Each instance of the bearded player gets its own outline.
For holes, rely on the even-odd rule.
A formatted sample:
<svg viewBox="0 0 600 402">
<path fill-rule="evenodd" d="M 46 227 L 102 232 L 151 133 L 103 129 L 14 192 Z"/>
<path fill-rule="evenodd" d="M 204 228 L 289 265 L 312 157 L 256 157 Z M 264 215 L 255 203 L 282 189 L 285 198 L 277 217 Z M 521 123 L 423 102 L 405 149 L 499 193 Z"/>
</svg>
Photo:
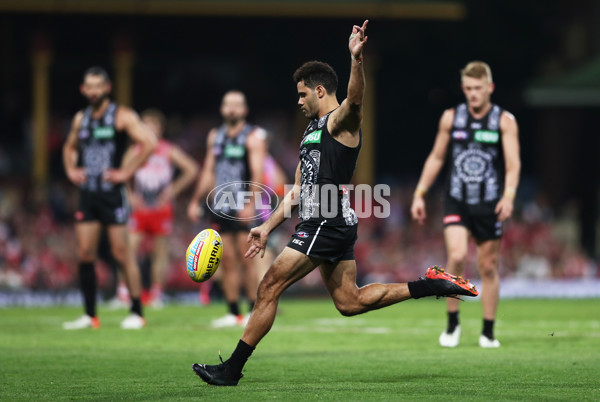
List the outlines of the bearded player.
<svg viewBox="0 0 600 402">
<path fill-rule="evenodd" d="M 85 314 L 73 321 L 64 323 L 63 328 L 68 329 L 99 328 L 100 324 L 96 309 L 96 295 L 97 289 L 95 269 L 99 239 L 102 227 L 106 227 L 112 254 L 124 274 L 131 297 L 130 315 L 120 324 L 123 329 L 141 329 L 145 324 L 140 301 L 141 285 L 140 275 L 129 249 L 130 245 L 126 223 L 129 216 L 129 206 L 124 184 L 146 160 L 156 146 L 156 138 L 141 122 L 137 114 L 130 108 L 118 105 L 109 99 L 111 84 L 108 74 L 101 67 L 92 67 L 85 72 L 83 82 L 80 88 L 81 92 L 89 101 L 89 106 L 75 115 L 63 151 L 63 162 L 68 179 L 80 189 L 79 205 L 75 214 L 80 286 L 83 296 Z M 124 164 L 123 159 L 129 141 L 135 142 L 141 151 Z"/>
</svg>

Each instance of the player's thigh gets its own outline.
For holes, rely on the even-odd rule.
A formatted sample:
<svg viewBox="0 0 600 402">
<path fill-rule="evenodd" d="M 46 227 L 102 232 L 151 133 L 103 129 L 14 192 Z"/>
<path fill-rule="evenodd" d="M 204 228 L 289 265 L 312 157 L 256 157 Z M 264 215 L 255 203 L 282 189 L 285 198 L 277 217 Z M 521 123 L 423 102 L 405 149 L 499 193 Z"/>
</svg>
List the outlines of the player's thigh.
<svg viewBox="0 0 600 402">
<path fill-rule="evenodd" d="M 75 228 L 79 259 L 93 261 L 97 257 L 98 246 L 102 227 L 99 221 L 87 221 L 83 222 L 75 223 Z"/>
<path fill-rule="evenodd" d="M 356 284 L 357 270 L 355 260 L 343 260 L 336 263 L 325 262 L 319 267 L 322 278 L 329 293 L 336 304 L 345 304 L 352 301 L 357 301 L 359 290 Z"/>
<path fill-rule="evenodd" d="M 166 258 L 168 255 L 169 236 L 165 235 L 156 235 L 154 238 L 154 247 L 153 254 L 155 258 Z"/>
<path fill-rule="evenodd" d="M 235 234 L 236 248 L 236 258 L 238 258 L 246 268 L 250 268 L 255 266 L 254 259 L 249 259 L 243 258 L 250 245 L 247 241 L 248 235 L 249 232 L 245 231 L 240 231 Z"/>
<path fill-rule="evenodd" d="M 129 242 L 129 234 L 127 226 L 123 224 L 115 224 L 111 225 L 108 225 L 107 230 L 108 237 L 111 250 L 113 256 L 119 263 L 124 264 L 128 257 L 127 253 L 129 252 L 130 243 Z"/>
<path fill-rule="evenodd" d="M 301 279 L 316 268 L 322 261 L 307 256 L 299 251 L 286 247 L 283 251 L 277 256 L 265 274 L 259 287 L 259 297 L 264 293 L 269 293 L 273 292 L 277 294 L 281 294 L 286 289 L 294 283 Z"/>
<path fill-rule="evenodd" d="M 223 243 L 223 247 L 222 264 L 224 272 L 235 270 L 239 269 L 236 256 L 236 241 L 235 232 L 221 233 L 221 238 Z"/>
<path fill-rule="evenodd" d="M 459 225 L 449 225 L 444 228 L 444 237 L 448 258 L 456 263 L 463 262 L 466 256 L 468 248 L 469 232 L 465 226 Z"/>
</svg>

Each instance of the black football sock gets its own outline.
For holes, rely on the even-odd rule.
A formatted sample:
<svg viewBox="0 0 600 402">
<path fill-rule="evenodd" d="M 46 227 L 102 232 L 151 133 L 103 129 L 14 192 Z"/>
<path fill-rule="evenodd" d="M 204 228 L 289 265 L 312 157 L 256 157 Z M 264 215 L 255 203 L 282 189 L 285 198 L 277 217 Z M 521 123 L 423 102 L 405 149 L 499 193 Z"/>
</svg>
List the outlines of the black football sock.
<svg viewBox="0 0 600 402">
<path fill-rule="evenodd" d="M 423 279 L 420 279 L 416 281 L 412 281 L 407 283 L 411 297 L 415 299 L 435 295 L 435 293 L 428 287 Z"/>
<path fill-rule="evenodd" d="M 138 314 L 136 315 L 142 316 L 142 309 L 141 305 L 140 298 L 132 298 L 131 301 L 131 310 L 130 308 L 131 313 Z"/>
<path fill-rule="evenodd" d="M 239 306 L 238 302 L 231 302 L 229 303 L 228 304 L 229 312 L 232 314 L 236 316 L 238 316 L 240 315 Z"/>
<path fill-rule="evenodd" d="M 447 332 L 448 334 L 452 334 L 458 325 L 459 323 L 459 312 L 457 311 L 455 312 L 448 312 L 448 323 Z"/>
<path fill-rule="evenodd" d="M 248 359 L 254 351 L 255 347 L 249 345 L 240 339 L 236 348 L 228 361 L 231 368 L 237 373 L 241 372 L 244 366 Z"/>
<path fill-rule="evenodd" d="M 483 335 L 490 339 L 494 339 L 494 331 L 493 333 L 495 320 L 488 320 L 484 319 L 483 322 Z"/>
<path fill-rule="evenodd" d="M 94 267 L 94 263 L 88 263 L 80 262 L 79 265 L 80 287 L 83 295 L 85 312 L 91 317 L 96 317 L 96 276 Z"/>
</svg>

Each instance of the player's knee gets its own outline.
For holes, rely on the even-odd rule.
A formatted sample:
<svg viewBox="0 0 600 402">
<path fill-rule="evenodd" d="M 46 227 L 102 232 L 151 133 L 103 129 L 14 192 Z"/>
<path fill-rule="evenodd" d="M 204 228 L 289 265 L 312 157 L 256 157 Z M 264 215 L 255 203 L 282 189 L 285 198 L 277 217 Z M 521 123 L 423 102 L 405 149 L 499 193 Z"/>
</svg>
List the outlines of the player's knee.
<svg viewBox="0 0 600 402">
<path fill-rule="evenodd" d="M 114 258 L 117 262 L 121 264 L 125 264 L 127 256 L 127 251 L 125 247 L 120 245 L 119 246 L 115 246 L 111 247 L 111 252 Z"/>
<path fill-rule="evenodd" d="M 78 258 L 80 262 L 88 263 L 93 262 L 94 262 L 96 258 L 96 254 L 95 249 L 94 249 L 90 247 L 79 247 L 78 252 Z"/>
<path fill-rule="evenodd" d="M 451 250 L 448 255 L 449 263 L 451 265 L 454 267 L 459 268 L 459 269 L 463 267 L 466 260 L 466 252 L 455 250 Z"/>
<path fill-rule="evenodd" d="M 357 305 L 348 303 L 335 303 L 336 307 L 339 312 L 342 316 L 349 317 L 354 316 L 361 313 L 362 309 Z"/>
<path fill-rule="evenodd" d="M 498 258 L 495 256 L 492 256 L 481 259 L 479 263 L 479 267 L 480 275 L 483 277 L 494 278 L 497 274 L 498 262 Z"/>
<path fill-rule="evenodd" d="M 334 299 L 334 303 L 336 308 L 341 315 L 347 317 L 353 316 L 361 313 L 364 309 L 362 305 L 359 296 L 354 298 Z"/>
</svg>

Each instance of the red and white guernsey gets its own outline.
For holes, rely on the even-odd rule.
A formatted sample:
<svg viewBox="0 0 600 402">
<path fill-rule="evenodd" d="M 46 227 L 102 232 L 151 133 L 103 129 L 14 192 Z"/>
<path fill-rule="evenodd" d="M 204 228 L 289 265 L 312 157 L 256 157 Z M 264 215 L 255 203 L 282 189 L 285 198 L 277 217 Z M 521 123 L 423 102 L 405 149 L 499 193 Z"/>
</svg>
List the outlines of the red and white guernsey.
<svg viewBox="0 0 600 402">
<path fill-rule="evenodd" d="M 158 143 L 156 150 L 150 156 L 144 165 L 136 171 L 134 178 L 134 191 L 142 197 L 146 206 L 151 208 L 156 205 L 157 198 L 161 191 L 171 184 L 173 179 L 174 169 L 170 160 L 171 145 L 168 141 L 161 139 Z"/>
</svg>

